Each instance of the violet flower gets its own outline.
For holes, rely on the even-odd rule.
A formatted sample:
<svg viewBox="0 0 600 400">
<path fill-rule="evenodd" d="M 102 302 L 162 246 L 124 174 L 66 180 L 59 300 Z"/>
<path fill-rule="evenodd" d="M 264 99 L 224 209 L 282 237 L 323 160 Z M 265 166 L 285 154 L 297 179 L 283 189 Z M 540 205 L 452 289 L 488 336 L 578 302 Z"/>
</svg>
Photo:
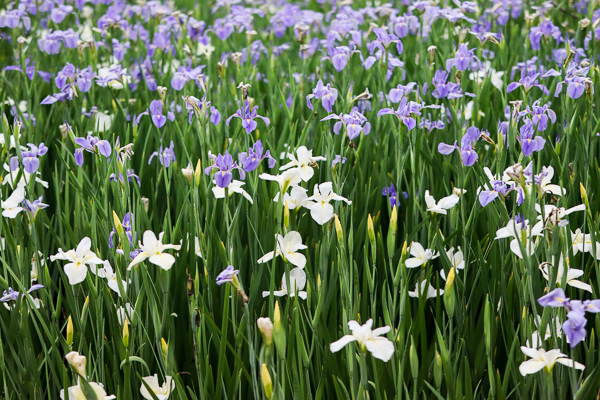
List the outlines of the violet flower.
<svg viewBox="0 0 600 400">
<path fill-rule="evenodd" d="M 167 116 L 163 115 L 163 105 L 161 100 L 153 100 L 150 105 L 149 109 L 142 113 L 138 115 L 137 120 L 138 125 L 140 120 L 143 115 L 150 115 L 153 122 L 156 127 L 160 129 L 165 125 L 167 118 L 172 122 L 175 118 L 174 112 L 168 111 Z"/>
<path fill-rule="evenodd" d="M 43 209 L 48 207 L 48 204 L 42 203 L 43 196 L 40 196 L 40 197 L 32 202 L 31 203 L 28 199 L 24 200 L 25 206 L 25 208 L 29 214 L 32 220 L 36 220 L 35 219 L 39 210 Z"/>
<path fill-rule="evenodd" d="M 245 179 L 245 173 L 244 169 L 238 166 L 237 162 L 233 162 L 233 157 L 229 153 L 227 149 L 224 155 L 219 154 L 214 160 L 215 164 L 205 168 L 205 174 L 209 176 L 214 168 L 218 170 L 215 174 L 215 181 L 218 187 L 223 188 L 227 188 L 230 184 L 233 178 L 233 174 L 232 173 L 234 169 L 238 169 L 240 175 L 240 179 L 243 180 Z"/>
<path fill-rule="evenodd" d="M 16 291 L 14 291 L 10 286 L 8 290 L 3 292 L 3 297 L 0 298 L 0 302 L 15 301 L 18 299 L 20 293 Z M 36 284 L 31 286 L 27 293 L 31 293 L 32 292 L 40 289 L 44 287 L 44 286 L 40 284 Z M 22 298 L 25 294 L 24 293 L 20 295 Z"/>
<path fill-rule="evenodd" d="M 247 135 L 254 131 L 257 127 L 257 122 L 253 119 L 258 118 L 262 119 L 265 123 L 267 127 L 270 125 L 270 119 L 266 117 L 260 116 L 257 113 L 258 106 L 254 106 L 251 110 L 249 102 L 246 99 L 242 108 L 238 109 L 236 113 L 230 116 L 226 121 L 226 125 L 229 126 L 231 119 L 234 117 L 240 118 L 242 121 L 242 126 L 246 131 Z"/>
<path fill-rule="evenodd" d="M 449 71 L 455 66 L 458 71 L 463 71 L 467 70 L 470 66 L 473 59 L 480 61 L 474 54 L 474 49 L 469 50 L 466 44 L 463 43 L 459 45 L 459 48 L 454 58 L 450 58 L 446 60 L 446 70 Z"/>
<path fill-rule="evenodd" d="M 156 156 L 158 157 L 160 164 L 167 168 L 171 165 L 170 164 L 175 162 L 176 158 L 174 150 L 174 143 L 172 139 L 168 148 L 163 148 L 162 143 L 159 150 L 152 153 L 149 159 L 148 164 L 150 164 L 153 158 Z"/>
<path fill-rule="evenodd" d="M 473 148 L 474 145 L 480 136 L 480 130 L 473 126 L 468 128 L 461 140 L 461 146 L 459 147 L 456 140 L 453 146 L 442 142 L 438 146 L 438 152 L 445 155 L 451 154 L 454 150 L 458 150 L 461 155 L 461 159 L 464 165 L 468 167 L 474 165 L 478 158 L 478 155 Z"/>
<path fill-rule="evenodd" d="M 342 127 L 344 127 L 345 131 L 351 141 L 363 132 L 365 136 L 370 133 L 371 125 L 363 114 L 359 112 L 357 107 L 354 107 L 350 114 L 331 114 L 320 121 L 325 121 L 333 119 L 340 120 L 335 123 L 333 129 L 335 134 L 338 135 Z"/>
<path fill-rule="evenodd" d="M 526 75 L 525 69 L 524 71 L 523 69 L 521 79 L 517 82 L 511 82 L 507 87 L 507 94 L 519 87 L 523 87 L 523 90 L 527 93 L 535 87 L 538 87 L 544 94 L 549 95 L 549 91 L 545 85 L 539 83 L 538 78 L 540 74 L 536 73 L 531 75 Z"/>
<path fill-rule="evenodd" d="M 80 146 L 82 146 L 75 151 L 75 161 L 77 165 L 81 167 L 83 164 L 83 150 L 93 153 L 103 155 L 109 159 L 112 152 L 111 144 L 106 140 L 101 140 L 97 137 L 91 136 L 93 135 L 88 135 L 87 138 L 79 137 L 74 137 L 74 142 Z"/>
<path fill-rule="evenodd" d="M 424 107 L 422 104 L 412 101 L 408 101 L 405 96 L 401 101 L 396 111 L 391 108 L 385 108 L 380 110 L 377 115 L 379 117 L 383 115 L 393 115 L 397 116 L 401 123 L 405 125 L 409 131 L 416 127 L 416 120 L 410 115 L 421 115 L 420 109 L 425 108 L 440 108 L 440 106 L 433 105 Z"/>
<path fill-rule="evenodd" d="M 544 296 L 538 299 L 538 303 L 544 307 L 564 307 L 568 310 L 567 319 L 562 325 L 563 331 L 568 339 L 572 350 L 579 342 L 585 339 L 587 334 L 585 327 L 587 320 L 585 316 L 585 312 L 600 313 L 600 299 L 583 301 L 577 300 L 571 300 L 567 298 L 562 288 L 556 288 L 551 292 Z"/>
<path fill-rule="evenodd" d="M 276 164 L 276 160 L 271 156 L 268 149 L 263 156 L 263 147 L 261 141 L 257 139 L 257 142 L 250 148 L 248 153 L 244 152 L 240 153 L 238 157 L 241 164 L 243 168 L 246 172 L 250 172 L 256 170 L 260 164 L 261 161 L 266 158 L 268 159 L 268 164 L 269 168 L 273 168 Z"/>
<path fill-rule="evenodd" d="M 134 178 L 137 182 L 139 187 L 141 187 L 141 182 L 139 176 L 134 173 L 136 172 L 132 169 L 128 169 L 126 173 L 129 182 L 132 182 Z M 118 181 L 115 173 L 113 173 L 109 176 L 109 180 L 113 182 L 119 182 L 123 187 L 124 185 L 124 177 L 123 175 L 120 171 Z"/>
<path fill-rule="evenodd" d="M 316 86 L 313 90 L 312 94 L 307 95 L 306 99 L 308 108 L 314 111 L 311 99 L 315 98 L 321 100 L 321 104 L 328 113 L 332 113 L 332 108 L 338 96 L 338 92 L 337 89 L 331 87 L 331 84 L 323 85 L 323 81 L 319 80 Z"/>
<path fill-rule="evenodd" d="M 21 159 L 24 169 L 27 173 L 32 174 L 38 170 L 40 162 L 38 158 L 46 154 L 48 149 L 43 142 L 38 146 L 31 143 L 28 143 L 30 150 L 21 152 Z M 17 170 L 19 162 L 18 156 L 15 156 L 10 158 L 10 167 L 12 171 Z"/>
<path fill-rule="evenodd" d="M 546 141 L 540 136 L 534 136 L 535 130 L 533 123 L 531 119 L 527 118 L 524 125 L 520 129 L 520 134 L 518 138 L 519 142 L 520 142 L 522 151 L 525 156 L 531 156 L 533 152 L 537 152 L 541 151 L 544 147 Z"/>
<path fill-rule="evenodd" d="M 237 275 L 239 274 L 239 270 L 235 270 L 233 266 L 231 265 L 230 265 L 218 275 L 216 279 L 216 283 L 217 285 L 221 285 L 225 283 L 231 283 L 234 288 L 239 287 L 239 283 L 238 285 L 236 285 L 237 281 Z"/>
</svg>

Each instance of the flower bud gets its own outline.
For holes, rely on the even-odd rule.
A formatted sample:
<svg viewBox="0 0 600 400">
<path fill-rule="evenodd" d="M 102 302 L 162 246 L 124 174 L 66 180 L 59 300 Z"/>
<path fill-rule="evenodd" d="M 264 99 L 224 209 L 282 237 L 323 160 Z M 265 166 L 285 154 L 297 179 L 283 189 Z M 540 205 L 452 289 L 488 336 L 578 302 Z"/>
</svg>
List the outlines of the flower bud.
<svg viewBox="0 0 600 400">
<path fill-rule="evenodd" d="M 127 348 L 129 343 L 129 330 L 128 328 L 129 322 L 126 318 L 124 322 L 123 333 L 123 343 L 125 348 Z"/>
<path fill-rule="evenodd" d="M 440 389 L 442 384 L 442 362 L 441 357 L 438 351 L 436 350 L 434 358 L 434 371 L 433 369 L 434 377 L 434 381 L 437 388 Z"/>
<path fill-rule="evenodd" d="M 89 306 L 89 296 L 87 296 L 83 306 L 81 316 L 80 322 L 82 325 L 87 315 L 87 311 Z"/>
<path fill-rule="evenodd" d="M 281 318 L 280 309 L 278 301 L 275 302 L 274 315 L 274 320 L 273 318 L 274 326 L 278 329 L 282 328 L 281 327 Z"/>
<path fill-rule="evenodd" d="M 113 219 L 116 231 L 118 236 L 121 237 L 122 237 L 123 233 L 124 233 L 122 223 L 115 211 L 113 209 Z"/>
<path fill-rule="evenodd" d="M 145 197 L 143 197 L 142 195 L 141 200 L 144 206 L 145 211 L 148 212 L 149 204 L 149 199 Z"/>
<path fill-rule="evenodd" d="M 86 357 L 81 355 L 77 351 L 73 351 L 68 353 L 65 357 L 67 361 L 75 370 L 78 374 L 84 377 L 86 376 L 85 369 L 86 371 Z"/>
<path fill-rule="evenodd" d="M 412 336 L 411 337 L 411 343 L 409 351 L 409 357 L 412 376 L 414 380 L 418 380 L 419 370 L 419 362 L 417 353 Z"/>
<path fill-rule="evenodd" d="M 581 182 L 580 183 L 580 192 L 581 198 L 583 203 L 587 203 L 587 192 L 585 188 Z"/>
<path fill-rule="evenodd" d="M 373 243 L 375 239 L 373 221 L 371 216 L 369 213 L 368 217 L 367 230 L 368 230 L 369 240 Z"/>
<path fill-rule="evenodd" d="M 202 175 L 201 162 L 200 158 L 197 163 L 197 165 L 194 174 L 196 186 L 199 186 L 200 182 L 200 179 Z"/>
<path fill-rule="evenodd" d="M 284 225 L 287 228 L 289 228 L 289 221 L 290 215 L 289 208 L 287 202 L 285 204 L 283 217 Z"/>
<path fill-rule="evenodd" d="M 73 329 L 74 331 L 73 325 L 72 318 L 70 315 L 68 320 L 67 327 L 67 337 L 66 341 L 69 346 L 71 346 L 73 342 Z"/>
<path fill-rule="evenodd" d="M 258 327 L 262 334 L 264 340 L 267 347 L 271 345 L 272 341 L 273 331 L 273 324 L 270 319 L 271 318 L 265 317 L 267 318 L 258 318 L 257 323 Z"/>
<path fill-rule="evenodd" d="M 271 377 L 266 364 L 264 363 L 262 364 L 261 373 L 261 378 L 263 386 L 265 392 L 265 396 L 269 399 L 272 397 L 273 391 L 273 386 Z"/>
<path fill-rule="evenodd" d="M 343 232 L 341 224 L 337 214 L 335 214 L 335 228 L 338 240 L 338 242 L 343 243 Z"/>
<path fill-rule="evenodd" d="M 449 272 L 446 282 L 444 290 L 444 298 L 443 298 L 447 314 L 448 314 L 449 318 L 453 318 L 454 314 L 455 304 L 455 294 L 454 287 L 453 283 L 455 278 L 455 269 L 456 268 L 452 267 Z"/>
<path fill-rule="evenodd" d="M 168 347 L 168 345 L 164 338 L 161 338 L 161 341 L 162 353 L 165 360 L 167 359 Z"/>
<path fill-rule="evenodd" d="M 189 162 L 187 167 L 181 170 L 184 176 L 188 181 L 190 185 L 192 182 L 192 177 L 194 174 L 194 170 L 192 166 L 191 162 Z"/>
</svg>

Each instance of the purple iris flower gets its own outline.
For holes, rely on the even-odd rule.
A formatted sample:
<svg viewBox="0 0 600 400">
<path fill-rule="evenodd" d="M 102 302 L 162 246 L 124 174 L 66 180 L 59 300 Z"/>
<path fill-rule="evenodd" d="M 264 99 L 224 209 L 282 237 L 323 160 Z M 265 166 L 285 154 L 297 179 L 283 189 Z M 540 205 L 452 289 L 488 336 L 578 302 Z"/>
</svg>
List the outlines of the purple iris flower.
<svg viewBox="0 0 600 400">
<path fill-rule="evenodd" d="M 40 197 L 32 202 L 26 199 L 24 202 L 25 204 L 25 208 L 30 215 L 32 220 L 36 220 L 35 219 L 39 210 L 43 209 L 48 207 L 48 205 L 44 203 L 42 203 L 43 196 L 40 196 Z"/>
<path fill-rule="evenodd" d="M 532 122 L 535 127 L 538 131 L 545 131 L 548 125 L 548 121 L 554 124 L 556 121 L 556 115 L 554 111 L 548 107 L 551 105 L 549 103 L 543 106 L 539 106 L 541 100 L 537 99 L 534 103 L 531 108 L 528 105 L 526 110 L 520 112 L 518 116 L 523 116 L 528 114 L 532 116 Z"/>
<path fill-rule="evenodd" d="M 416 127 L 416 120 L 410 114 L 421 115 L 420 111 L 423 107 L 421 104 L 413 101 L 408 101 L 406 97 L 403 97 L 396 111 L 392 108 L 385 108 L 380 110 L 377 115 L 379 117 L 383 115 L 393 115 L 397 116 L 401 123 L 405 125 L 409 131 Z M 439 108 L 439 106 L 430 106 L 434 108 Z"/>
<path fill-rule="evenodd" d="M 150 164 L 153 158 L 156 156 L 158 157 L 160 164 L 167 168 L 174 162 L 176 161 L 176 158 L 174 150 L 174 143 L 172 139 L 168 148 L 163 148 L 162 143 L 159 150 L 152 153 L 149 159 L 148 164 Z"/>
<path fill-rule="evenodd" d="M 399 54 L 403 53 L 403 45 L 400 39 L 396 35 L 388 33 L 387 29 L 381 28 L 374 28 L 373 31 L 377 37 L 375 41 L 374 46 L 384 51 L 388 49 L 391 44 L 395 43 Z M 373 53 L 371 50 L 371 54 Z"/>
<path fill-rule="evenodd" d="M 556 288 L 551 292 L 544 296 L 538 299 L 538 303 L 544 307 L 565 307 L 568 311 L 567 318 L 562 327 L 565 334 L 569 340 L 570 347 L 573 348 L 586 337 L 587 333 L 585 327 L 587 320 L 585 316 L 585 312 L 597 313 L 600 312 L 600 300 L 587 300 L 583 302 L 579 300 L 571 300 L 565 296 L 564 290 L 560 288 Z"/>
<path fill-rule="evenodd" d="M 135 248 L 136 235 L 133 229 L 133 215 L 129 212 L 124 215 L 122 222 L 123 231 L 128 240 L 130 248 L 131 249 Z M 113 237 L 116 235 L 120 243 L 120 241 L 116 229 L 113 229 L 109 235 L 109 248 L 115 248 L 115 245 Z M 131 250 L 130 253 L 130 257 L 133 258 L 139 253 L 139 250 Z M 124 251 L 120 248 L 116 248 L 116 253 L 123 255 Z M 135 255 L 131 254 L 131 253 L 135 253 Z M 117 247 L 120 247 L 118 244 Z"/>
<path fill-rule="evenodd" d="M 399 84 L 396 88 L 391 89 L 388 96 L 388 100 L 396 104 L 400 102 L 403 98 L 409 94 L 414 91 L 414 87 L 417 85 L 415 82 L 411 82 L 406 85 Z"/>
<path fill-rule="evenodd" d="M 9 290 L 3 292 L 3 297 L 0 298 L 0 302 L 15 301 L 18 299 L 20 293 L 16 291 L 15 291 L 10 287 L 9 286 Z M 44 287 L 44 286 L 40 284 L 36 284 L 31 286 L 27 293 L 31 293 L 32 292 L 40 289 Z M 21 297 L 25 295 L 21 294 Z"/>
<path fill-rule="evenodd" d="M 273 168 L 276 164 L 276 160 L 271 156 L 268 149 L 263 156 L 263 147 L 261 141 L 257 139 L 257 142 L 250 148 L 248 153 L 244 152 L 240 153 L 238 157 L 241 164 L 243 168 L 246 172 L 250 172 L 256 170 L 263 159 L 268 158 L 268 164 L 269 168 Z"/>
<path fill-rule="evenodd" d="M 320 99 L 323 107 L 328 113 L 332 113 L 332 108 L 338 96 L 338 92 L 337 89 L 331 87 L 331 84 L 324 85 L 322 80 L 319 80 L 316 86 L 313 90 L 312 94 L 307 95 L 306 99 L 308 108 L 314 111 L 311 101 L 312 98 Z"/>
<path fill-rule="evenodd" d="M 136 172 L 132 169 L 128 169 L 126 174 L 129 182 L 131 182 L 135 179 L 137 182 L 139 187 L 141 187 L 141 182 L 139 176 L 134 173 Z M 117 178 L 115 173 L 112 173 L 109 177 L 110 181 L 117 182 Z M 120 171 L 118 181 L 119 183 L 124 184 L 124 177 L 123 175 Z"/>
<path fill-rule="evenodd" d="M 59 24 L 73 11 L 73 7 L 69 5 L 61 5 L 52 9 L 51 13 L 50 18 L 55 24 Z"/>
<path fill-rule="evenodd" d="M 535 152 L 541 151 L 544 147 L 546 141 L 540 136 L 534 136 L 535 132 L 534 124 L 531 119 L 527 118 L 524 125 L 520 129 L 520 135 L 518 139 L 521 145 L 522 151 L 525 156 L 531 156 Z"/>
<path fill-rule="evenodd" d="M 26 151 L 22 151 L 21 158 L 24 170 L 28 173 L 31 174 L 35 173 L 38 170 L 40 162 L 38 158 L 46 154 L 48 149 L 43 142 L 37 146 L 31 143 L 28 144 L 30 150 Z M 18 168 L 19 160 L 17 156 L 15 156 L 10 158 L 10 167 L 13 172 Z"/>
<path fill-rule="evenodd" d="M 35 62 L 31 62 L 31 61 L 28 57 L 26 60 L 26 66 L 25 73 L 29 79 L 29 80 L 33 80 L 36 70 L 35 66 Z M 4 71 L 9 71 L 11 70 L 16 71 L 23 72 L 21 66 L 13 65 L 9 66 L 5 66 Z"/>
<path fill-rule="evenodd" d="M 254 106 L 251 110 L 249 102 L 246 99 L 242 108 L 238 109 L 236 113 L 230 116 L 226 121 L 226 125 L 229 126 L 231 119 L 234 117 L 240 118 L 242 121 L 242 126 L 246 131 L 247 135 L 254 131 L 257 127 L 257 122 L 253 119 L 258 118 L 262 119 L 265 123 L 267 127 L 270 125 L 270 119 L 266 117 L 260 116 L 257 113 L 258 106 Z"/>
<path fill-rule="evenodd" d="M 544 94 L 549 95 L 549 91 L 545 85 L 539 83 L 538 78 L 540 74 L 539 73 L 535 73 L 531 75 L 526 75 L 525 69 L 524 71 L 523 69 L 521 79 L 517 82 L 511 82 L 507 87 L 507 94 L 519 87 L 523 87 L 524 90 L 527 94 L 533 87 L 538 87 Z"/>
<path fill-rule="evenodd" d="M 216 279 L 216 283 L 217 285 L 221 285 L 225 283 L 233 283 L 234 280 L 239 272 L 239 270 L 235 270 L 233 266 L 231 265 L 230 265 L 218 275 Z"/>
<path fill-rule="evenodd" d="M 82 147 L 76 149 L 75 154 L 75 161 L 78 166 L 83 166 L 83 150 L 93 153 L 100 154 L 108 158 L 110 158 L 112 151 L 110 143 L 106 140 L 101 140 L 97 137 L 91 136 L 93 135 L 88 135 L 87 138 L 79 137 L 74 138 L 75 143 Z"/>
<path fill-rule="evenodd" d="M 567 90 L 567 94 L 571 99 L 576 99 L 582 96 L 585 91 L 586 85 L 585 86 L 586 78 L 576 76 L 565 81 L 568 83 Z"/>
<path fill-rule="evenodd" d="M 184 67 L 179 67 L 177 72 L 175 72 L 171 81 L 171 85 L 173 89 L 178 91 L 182 90 L 186 83 L 192 80 L 202 79 L 201 76 L 202 71 L 205 67 L 205 65 L 201 65 L 193 69 Z"/>
<path fill-rule="evenodd" d="M 409 32 L 414 35 L 420 28 L 420 24 L 419 20 L 416 16 L 404 14 L 403 16 L 397 16 L 393 13 L 390 17 L 391 24 L 393 24 L 393 29 L 395 34 L 400 38 L 408 36 Z"/>
<path fill-rule="evenodd" d="M 438 152 L 445 155 L 451 154 L 454 150 L 458 150 L 461 155 L 461 159 L 464 165 L 468 167 L 472 166 L 478 160 L 478 155 L 473 148 L 481 133 L 479 129 L 473 126 L 468 128 L 461 140 L 461 144 L 460 148 L 455 140 L 454 145 L 449 145 L 443 142 L 438 145 Z"/>
<path fill-rule="evenodd" d="M 450 71 L 454 65 L 458 71 L 463 71 L 467 70 L 470 66 L 473 59 L 479 61 L 477 57 L 474 54 L 474 49 L 469 50 L 466 44 L 459 44 L 459 48 L 454 58 L 450 58 L 446 60 L 446 70 Z"/>
<path fill-rule="evenodd" d="M 340 155 L 335 155 L 334 159 L 332 162 L 332 170 L 335 166 L 335 165 L 341 162 L 343 164 L 345 164 L 347 162 L 347 158 Z"/>
<path fill-rule="evenodd" d="M 213 106 L 211 106 L 210 109 L 210 115 L 209 120 L 212 124 L 216 126 L 220 123 L 221 119 L 221 115 L 217 108 Z"/>
<path fill-rule="evenodd" d="M 541 39 L 551 37 L 555 39 L 557 44 L 563 40 L 561 35 L 560 28 L 554 25 L 551 20 L 548 19 L 543 21 L 539 27 L 532 27 L 529 33 L 529 37 L 532 49 L 537 51 L 540 50 Z"/>
<path fill-rule="evenodd" d="M 482 207 L 486 206 L 495 200 L 500 196 L 505 197 L 512 191 L 518 191 L 517 204 L 520 205 L 524 202 L 524 196 L 525 198 L 524 190 L 513 182 L 506 182 L 500 179 L 490 180 L 491 190 L 484 190 L 479 193 L 479 200 Z"/>
<path fill-rule="evenodd" d="M 345 131 L 351 141 L 363 132 L 365 136 L 370 133 L 371 125 L 363 114 L 359 111 L 357 107 L 354 107 L 350 114 L 332 114 L 320 120 L 323 121 L 335 119 L 340 120 L 335 123 L 333 128 L 335 135 L 339 134 L 342 127 L 344 127 Z"/>
<path fill-rule="evenodd" d="M 400 204 L 397 197 L 397 192 L 393 183 L 388 187 L 384 187 L 382 193 L 383 196 L 387 196 L 389 197 L 390 207 L 399 206 Z"/>
<path fill-rule="evenodd" d="M 471 97 L 475 97 L 475 95 L 467 92 L 463 94 L 462 90 L 458 84 L 453 82 L 447 82 L 449 74 L 447 71 L 439 70 L 435 74 L 432 83 L 435 88 L 432 93 L 433 97 L 440 99 L 446 98 L 451 99 L 461 98 L 464 94 Z"/>
<path fill-rule="evenodd" d="M 165 125 L 167 118 L 171 121 L 173 121 L 175 117 L 174 113 L 170 111 L 167 112 L 167 116 L 163 115 L 163 105 L 161 100 L 153 100 L 150 105 L 149 109 L 142 113 L 138 115 L 137 120 L 138 125 L 140 120 L 143 115 L 150 115 L 152 120 L 156 127 L 160 129 Z"/>
<path fill-rule="evenodd" d="M 205 168 L 205 174 L 209 175 L 214 168 L 218 170 L 215 174 L 215 181 L 218 187 L 227 188 L 230 184 L 233 178 L 233 174 L 232 173 L 234 169 L 238 169 L 240 175 L 240 179 L 243 180 L 245 179 L 245 173 L 244 169 L 238 166 L 237 162 L 234 162 L 232 157 L 227 150 L 224 155 L 219 154 L 215 159 L 214 157 L 215 164 Z"/>
</svg>

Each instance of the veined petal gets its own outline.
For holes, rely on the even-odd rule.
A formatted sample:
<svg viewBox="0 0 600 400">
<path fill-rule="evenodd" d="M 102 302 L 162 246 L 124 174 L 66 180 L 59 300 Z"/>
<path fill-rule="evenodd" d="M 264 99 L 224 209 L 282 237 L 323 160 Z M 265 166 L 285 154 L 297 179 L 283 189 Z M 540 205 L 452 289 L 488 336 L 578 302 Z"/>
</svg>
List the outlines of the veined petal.
<svg viewBox="0 0 600 400">
<path fill-rule="evenodd" d="M 367 350 L 372 353 L 373 357 L 377 358 L 385 362 L 389 361 L 393 355 L 395 351 L 394 345 L 391 341 L 384 337 L 376 337 L 366 342 L 366 346 Z"/>
</svg>

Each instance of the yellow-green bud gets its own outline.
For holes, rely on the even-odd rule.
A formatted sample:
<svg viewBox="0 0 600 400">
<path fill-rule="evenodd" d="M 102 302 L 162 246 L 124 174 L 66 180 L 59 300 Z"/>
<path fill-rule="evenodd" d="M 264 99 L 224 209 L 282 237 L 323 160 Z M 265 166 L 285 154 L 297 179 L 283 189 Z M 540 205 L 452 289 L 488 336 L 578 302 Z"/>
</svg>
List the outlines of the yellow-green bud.
<svg viewBox="0 0 600 400">
<path fill-rule="evenodd" d="M 583 202 L 583 203 L 587 203 L 587 192 L 585 188 L 581 182 L 580 183 L 580 190 L 581 198 Z"/>
<path fill-rule="evenodd" d="M 124 322 L 123 333 L 123 343 L 125 348 L 127 348 L 129 343 L 129 331 L 128 327 L 129 323 L 127 319 L 126 318 Z"/>
<path fill-rule="evenodd" d="M 341 224 L 337 214 L 335 216 L 335 228 L 338 240 L 341 243 L 343 243 L 343 232 Z"/>
<path fill-rule="evenodd" d="M 369 240 L 373 243 L 375 239 L 373 221 L 371 216 L 369 213 L 368 218 L 368 222 L 367 227 L 369 238 Z"/>
<path fill-rule="evenodd" d="M 161 338 L 161 344 L 163 356 L 165 360 L 167 359 L 168 349 L 168 345 L 164 338 Z"/>
<path fill-rule="evenodd" d="M 272 397 L 273 391 L 273 386 L 271 377 L 266 364 L 264 363 L 262 364 L 261 373 L 261 378 L 263 386 L 265 392 L 265 396 L 269 399 Z"/>
<path fill-rule="evenodd" d="M 289 223 L 290 215 L 289 208 L 287 203 L 286 201 L 284 208 L 284 213 L 283 217 L 284 225 L 286 228 L 289 228 Z"/>
<path fill-rule="evenodd" d="M 454 315 L 455 303 L 455 294 L 454 287 L 453 283 L 455 278 L 455 269 L 453 266 L 450 270 L 446 280 L 444 291 L 444 302 L 447 314 L 452 319 Z"/>
<path fill-rule="evenodd" d="M 122 236 L 124 232 L 123 228 L 122 223 L 115 211 L 113 209 L 113 219 L 116 231 L 119 237 L 121 237 Z"/>
<path fill-rule="evenodd" d="M 202 175 L 201 162 L 200 158 L 197 163 L 197 165 L 194 174 L 196 186 L 199 186 L 201 177 Z"/>
<path fill-rule="evenodd" d="M 70 315 L 68 320 L 67 327 L 67 338 L 66 340 L 68 345 L 71 346 L 73 342 L 73 329 L 74 331 L 73 325 L 72 318 Z"/>
</svg>

